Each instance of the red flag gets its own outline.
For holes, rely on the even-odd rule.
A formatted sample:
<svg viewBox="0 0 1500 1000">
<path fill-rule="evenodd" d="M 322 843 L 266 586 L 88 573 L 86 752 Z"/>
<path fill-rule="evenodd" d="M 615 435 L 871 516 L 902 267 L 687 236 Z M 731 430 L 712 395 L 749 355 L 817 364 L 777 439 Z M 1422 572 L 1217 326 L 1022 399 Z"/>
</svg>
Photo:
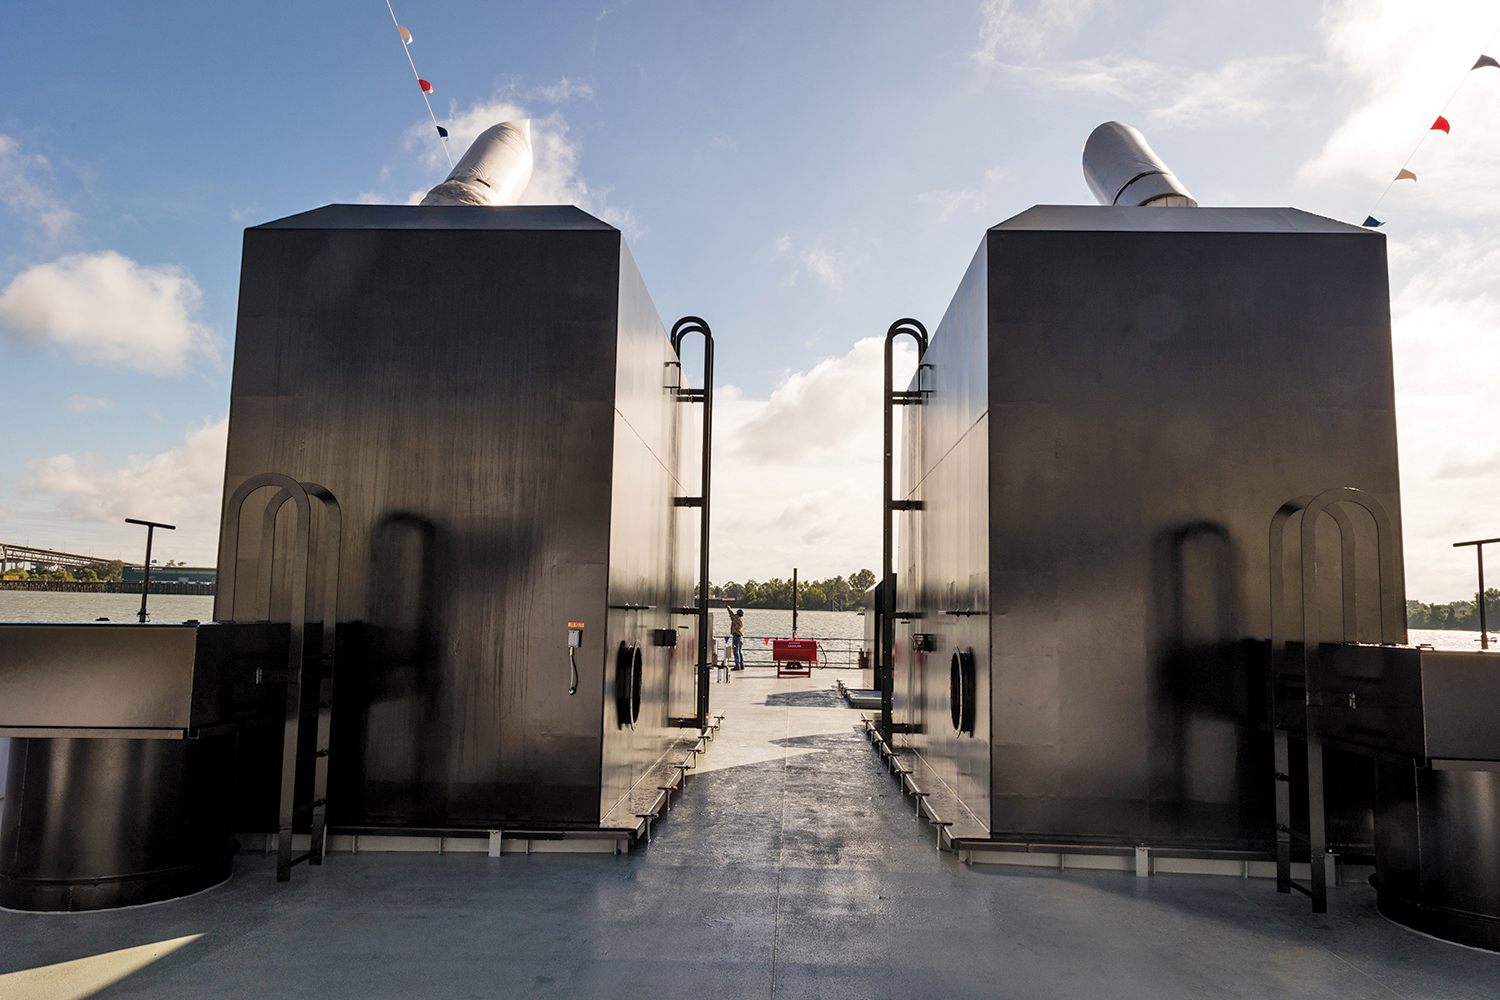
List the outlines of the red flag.
<svg viewBox="0 0 1500 1000">
<path fill-rule="evenodd" d="M 433 86 L 429 81 L 419 78 L 419 84 L 421 89 L 424 94 L 433 94 Z"/>
<path fill-rule="evenodd" d="M 1438 116 L 1434 124 L 1432 125 L 1431 130 L 1441 130 L 1446 134 L 1450 134 L 1450 125 L 1447 119 L 1442 116 Z"/>
</svg>

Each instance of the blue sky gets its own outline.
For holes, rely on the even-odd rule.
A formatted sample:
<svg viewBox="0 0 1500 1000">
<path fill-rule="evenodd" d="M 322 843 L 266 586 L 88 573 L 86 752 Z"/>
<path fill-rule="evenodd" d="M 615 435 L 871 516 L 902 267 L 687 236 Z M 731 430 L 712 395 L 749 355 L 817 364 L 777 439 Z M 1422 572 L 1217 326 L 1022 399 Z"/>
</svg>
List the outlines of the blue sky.
<svg viewBox="0 0 1500 1000">
<path fill-rule="evenodd" d="M 664 319 L 695 312 L 715 326 L 724 408 L 718 444 L 716 578 L 842 574 L 878 559 L 878 350 L 862 342 L 905 314 L 936 324 L 984 229 L 1036 203 L 1089 203 L 1077 158 L 1087 132 L 1109 118 L 1136 124 L 1204 205 L 1288 205 L 1359 222 L 1497 26 L 1500 12 L 1485 3 L 1104 3 L 1081 0 L 703 4 L 679 2 L 484 4 L 405 1 L 395 6 L 459 155 L 467 138 L 502 117 L 532 116 L 539 160 L 528 200 L 572 201 L 622 227 Z M 198 4 L 31 6 L 9 10 L 0 115 L 0 400 L 0 539 L 129 557 L 139 544 L 121 516 L 179 519 L 184 528 L 161 543 L 163 558 L 210 561 L 215 537 L 242 228 L 335 201 L 405 201 L 447 173 L 385 4 Z M 1500 410 L 1489 373 L 1499 361 L 1495 223 L 1500 215 L 1500 70 L 1472 76 L 1448 111 L 1454 134 L 1434 134 L 1411 163 L 1420 181 L 1396 188 L 1376 214 L 1390 220 L 1409 587 L 1413 596 L 1447 600 L 1472 592 L 1470 561 L 1447 543 L 1500 530 Z M 765 486 L 785 474 L 811 484 L 797 497 Z"/>
</svg>

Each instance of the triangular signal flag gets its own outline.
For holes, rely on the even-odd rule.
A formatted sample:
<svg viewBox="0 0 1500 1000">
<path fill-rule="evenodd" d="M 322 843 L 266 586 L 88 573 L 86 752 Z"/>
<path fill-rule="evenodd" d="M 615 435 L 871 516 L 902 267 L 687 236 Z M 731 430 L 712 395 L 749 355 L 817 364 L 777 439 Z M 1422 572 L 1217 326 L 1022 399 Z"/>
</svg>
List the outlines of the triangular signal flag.
<svg viewBox="0 0 1500 1000">
<path fill-rule="evenodd" d="M 1446 134 L 1450 134 L 1450 124 L 1446 118 L 1439 115 L 1430 130 L 1441 130 Z"/>
<path fill-rule="evenodd" d="M 404 43 L 410 45 L 413 40 L 410 31 L 404 26 L 397 25 L 399 35 Z"/>
<path fill-rule="evenodd" d="M 430 95 L 434 92 L 432 84 L 427 80 L 419 78 L 419 83 L 422 93 Z"/>
<path fill-rule="evenodd" d="M 1486 67 L 1491 67 L 1500 68 L 1500 62 L 1488 55 L 1481 55 L 1472 68 L 1475 70 Z"/>
<path fill-rule="evenodd" d="M 437 131 L 441 138 L 446 140 L 450 137 L 447 129 L 441 126 L 437 126 Z"/>
<path fill-rule="evenodd" d="M 1366 228 L 1377 228 L 1384 225 L 1385 223 L 1376 219 L 1372 216 L 1368 216 L 1362 225 Z"/>
<path fill-rule="evenodd" d="M 1393 180 L 1398 181 L 1404 179 L 1409 179 L 1415 182 L 1417 179 L 1416 175 L 1408 169 L 1402 168 Z"/>
</svg>

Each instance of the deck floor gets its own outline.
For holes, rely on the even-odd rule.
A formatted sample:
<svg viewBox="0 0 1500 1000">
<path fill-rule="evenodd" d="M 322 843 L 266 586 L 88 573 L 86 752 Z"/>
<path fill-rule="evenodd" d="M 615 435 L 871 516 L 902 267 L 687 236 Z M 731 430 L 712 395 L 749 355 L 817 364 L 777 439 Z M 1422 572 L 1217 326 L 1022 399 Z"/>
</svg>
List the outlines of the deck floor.
<svg viewBox="0 0 1500 1000">
<path fill-rule="evenodd" d="M 753 668 L 712 691 L 725 725 L 681 796 L 654 827 L 652 842 L 626 855 L 332 855 L 322 869 L 297 869 L 289 886 L 276 884 L 270 856 L 243 854 L 229 883 L 190 898 L 125 911 L 64 915 L 0 913 L 0 974 L 201 934 L 92 995 L 103 998 L 276 997 L 358 998 L 576 997 L 787 998 L 1175 998 L 1179 997 L 1494 998 L 1500 991 L 1500 957 L 1442 944 L 1381 919 L 1368 886 L 1332 890 L 1330 915 L 1313 916 L 1300 896 L 1277 895 L 1271 880 L 971 867 L 935 850 L 932 829 L 917 818 L 833 691 L 833 671 L 790 680 Z M 19 992 L 20 980 L 0 975 L 0 998 L 79 996 L 64 990 Z M 81 964 L 99 974 L 114 958 Z"/>
</svg>

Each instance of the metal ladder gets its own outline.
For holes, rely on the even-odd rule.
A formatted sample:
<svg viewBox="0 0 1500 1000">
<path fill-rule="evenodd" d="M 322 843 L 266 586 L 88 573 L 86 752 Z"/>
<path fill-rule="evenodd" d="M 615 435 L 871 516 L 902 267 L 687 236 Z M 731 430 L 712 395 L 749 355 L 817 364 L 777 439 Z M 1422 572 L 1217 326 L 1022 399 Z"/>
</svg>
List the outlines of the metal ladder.
<svg viewBox="0 0 1500 1000">
<path fill-rule="evenodd" d="M 269 620 L 274 579 L 274 543 L 277 518 L 285 503 L 292 500 L 296 517 L 293 545 L 288 660 L 284 670 L 259 668 L 256 683 L 280 683 L 287 686 L 279 796 L 277 881 L 289 881 L 291 868 L 302 861 L 320 866 L 325 849 L 327 789 L 337 624 L 337 606 L 341 545 L 341 508 L 331 492 L 315 483 L 302 483 L 280 473 L 264 473 L 245 480 L 229 499 L 224 520 L 224 535 L 231 545 L 225 606 L 230 620 L 234 620 L 241 513 L 247 498 L 260 489 L 276 488 L 264 511 L 261 528 L 257 587 Z M 306 644 L 306 623 L 316 609 L 309 589 L 312 498 L 322 502 L 325 528 L 321 535 L 326 558 L 318 649 L 310 661 Z M 303 737 L 304 694 L 308 684 L 316 684 L 316 725 L 308 748 Z M 293 825 L 310 813 L 310 841 L 308 853 L 292 857 Z M 311 795 L 300 803 L 296 796 L 298 766 L 309 759 L 315 760 Z"/>
<path fill-rule="evenodd" d="M 1314 913 L 1327 913 L 1328 852 L 1325 823 L 1323 758 L 1319 722 L 1321 697 L 1313 685 L 1313 667 L 1320 646 L 1319 571 L 1316 554 L 1316 527 L 1321 514 L 1327 513 L 1338 527 L 1340 538 L 1343 642 L 1357 643 L 1357 587 L 1354 524 L 1340 504 L 1352 504 L 1366 509 L 1376 526 L 1379 585 L 1380 632 L 1382 644 L 1395 644 L 1400 611 L 1396 604 L 1395 550 L 1391 521 L 1383 506 L 1372 496 L 1356 488 L 1337 488 L 1287 501 L 1273 516 L 1270 528 L 1270 660 L 1267 673 L 1267 713 L 1274 737 L 1274 751 L 1278 893 L 1297 891 L 1309 896 Z M 1306 834 L 1291 827 L 1290 731 L 1277 724 L 1277 705 L 1300 693 L 1305 707 L 1309 822 Z M 1301 671 L 1287 668 L 1283 617 L 1285 613 L 1284 538 L 1287 521 L 1301 511 L 1299 556 L 1303 631 Z M 1293 837 L 1309 845 L 1310 884 L 1305 886 L 1291 878 L 1291 848 Z"/>
</svg>

